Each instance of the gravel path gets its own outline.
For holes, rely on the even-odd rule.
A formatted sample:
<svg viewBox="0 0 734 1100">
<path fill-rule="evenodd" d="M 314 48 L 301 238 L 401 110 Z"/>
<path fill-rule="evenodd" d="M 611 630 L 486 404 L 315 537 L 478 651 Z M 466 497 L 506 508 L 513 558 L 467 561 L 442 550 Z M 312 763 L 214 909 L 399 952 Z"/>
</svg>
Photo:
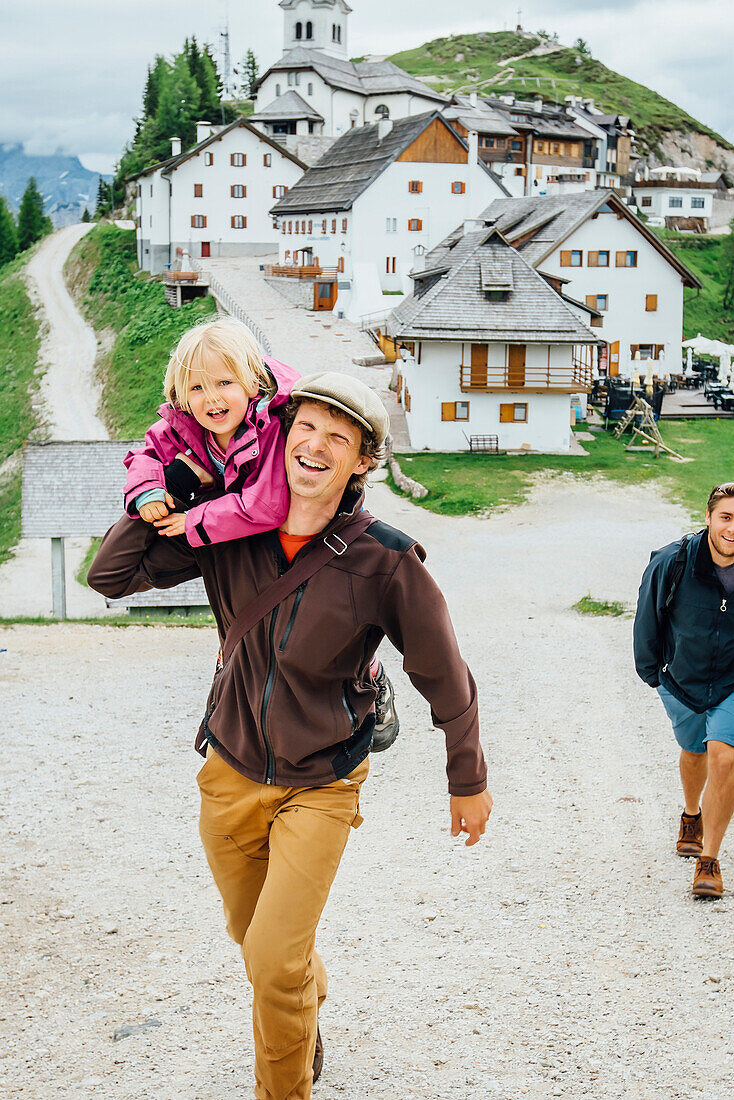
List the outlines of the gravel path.
<svg viewBox="0 0 734 1100">
<path fill-rule="evenodd" d="M 688 528 L 684 515 L 647 492 L 556 479 L 538 485 L 529 504 L 486 521 L 433 516 L 375 487 L 370 508 L 420 538 L 450 603 L 464 652 L 478 679 L 495 811 L 484 843 L 469 851 L 449 838 L 441 739 L 388 646 L 383 657 L 395 681 L 403 730 L 394 750 L 376 759 L 363 796 L 364 827 L 353 834 L 322 923 L 320 945 L 331 974 L 330 996 L 322 1014 L 327 1063 L 315 1096 L 328 1100 L 482 1100 L 530 1098 L 669 1100 L 732 1096 L 734 953 L 731 943 L 732 901 L 694 902 L 688 894 L 693 868 L 673 851 L 680 801 L 673 738 L 656 696 L 635 679 L 630 662 L 631 620 L 582 618 L 568 609 L 584 593 L 631 602 L 650 551 Z M 5 718 L 0 803 L 5 828 L 0 895 L 2 997 L 0 1075 L 6 1100 L 142 1100 L 235 1100 L 252 1096 L 250 997 L 241 960 L 224 932 L 220 906 L 197 839 L 193 740 L 213 661 L 213 631 L 59 626 L 0 631 L 0 680 Z M 722 854 L 725 879 L 734 887 L 731 839 Z M 126 1025 L 148 1028 L 115 1041 L 114 1032 Z"/>
<path fill-rule="evenodd" d="M 27 283 L 32 300 L 39 310 L 44 324 L 40 360 L 44 373 L 39 394 L 39 414 L 49 439 L 62 441 L 108 439 L 108 432 L 97 414 L 100 396 L 95 376 L 97 341 L 93 330 L 80 315 L 65 285 L 63 271 L 66 259 L 78 241 L 92 228 L 91 224 L 78 224 L 58 230 L 42 241 L 26 268 Z M 13 557 L 0 568 L 0 589 L 3 593 L 2 612 L 3 617 L 30 616 L 50 616 L 52 612 L 51 553 L 49 540 L 25 539 L 20 542 Z M 76 574 L 89 545 L 89 539 L 66 539 L 67 604 L 69 616 L 80 617 L 106 614 L 103 598 L 75 582 Z"/>
</svg>

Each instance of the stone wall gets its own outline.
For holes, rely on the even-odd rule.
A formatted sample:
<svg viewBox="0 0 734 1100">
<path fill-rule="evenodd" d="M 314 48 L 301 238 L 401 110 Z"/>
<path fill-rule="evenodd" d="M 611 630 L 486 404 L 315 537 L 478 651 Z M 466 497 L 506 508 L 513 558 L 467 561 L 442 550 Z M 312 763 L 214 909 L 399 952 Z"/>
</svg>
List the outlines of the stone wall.
<svg viewBox="0 0 734 1100">
<path fill-rule="evenodd" d="M 313 309 L 314 294 L 313 281 L 306 279 L 299 279 L 284 277 L 267 277 L 265 281 L 293 304 L 304 309 Z"/>
</svg>

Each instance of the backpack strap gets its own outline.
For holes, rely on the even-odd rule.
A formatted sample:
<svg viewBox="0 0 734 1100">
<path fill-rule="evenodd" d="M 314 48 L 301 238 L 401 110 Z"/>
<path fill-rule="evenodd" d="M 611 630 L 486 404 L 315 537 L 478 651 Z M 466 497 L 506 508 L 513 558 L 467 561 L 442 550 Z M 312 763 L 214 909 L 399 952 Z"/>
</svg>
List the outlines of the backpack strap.
<svg viewBox="0 0 734 1100">
<path fill-rule="evenodd" d="M 345 553 L 348 547 L 376 521 L 372 515 L 364 511 L 338 534 L 334 533 L 314 538 L 313 543 L 318 544 L 309 548 L 308 552 L 277 580 L 255 598 L 232 622 L 227 632 L 222 649 L 222 663 L 226 664 L 238 644 L 250 630 L 293 592 L 308 580 L 332 559 Z"/>
<path fill-rule="evenodd" d="M 681 580 L 685 571 L 689 545 L 694 536 L 690 533 L 684 536 L 677 552 L 668 579 L 668 591 L 664 606 L 664 610 L 667 615 L 673 603 Z"/>
</svg>

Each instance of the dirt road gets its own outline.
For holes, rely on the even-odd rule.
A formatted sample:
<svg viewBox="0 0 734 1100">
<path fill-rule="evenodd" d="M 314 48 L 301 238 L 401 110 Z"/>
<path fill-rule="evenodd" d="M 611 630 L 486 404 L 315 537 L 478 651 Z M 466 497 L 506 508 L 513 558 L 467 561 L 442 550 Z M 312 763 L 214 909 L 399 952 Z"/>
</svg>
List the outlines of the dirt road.
<svg viewBox="0 0 734 1100">
<path fill-rule="evenodd" d="M 684 1100 L 732 1096 L 734 953 L 731 943 L 732 901 L 694 902 L 689 895 L 693 867 L 673 854 L 680 804 L 674 742 L 656 695 L 635 679 L 630 658 L 631 620 L 582 618 L 568 609 L 584 593 L 631 602 L 649 551 L 687 529 L 686 517 L 646 492 L 562 481 L 539 488 L 528 505 L 487 521 L 434 517 L 376 487 L 368 500 L 373 511 L 420 538 L 448 598 L 465 654 L 477 678 L 495 809 L 485 842 L 470 851 L 449 839 L 441 738 L 388 646 L 383 658 L 395 680 L 403 730 L 394 749 L 375 760 L 363 797 L 364 826 L 352 836 L 322 923 L 320 946 L 330 971 L 330 996 L 321 1015 L 327 1062 L 314 1096 L 327 1100 L 547 1100 Z M 224 933 L 220 905 L 197 839 L 194 737 L 216 647 L 212 631 L 59 626 L 51 628 L 18 627 L 0 632 L 0 682 L 5 718 L 0 804 L 6 836 L 1 852 L 2 1092 L 6 1100 L 242 1100 L 253 1095 L 250 997 L 242 961 Z M 734 890 L 734 850 L 730 837 L 721 856 L 726 882 Z"/>
</svg>

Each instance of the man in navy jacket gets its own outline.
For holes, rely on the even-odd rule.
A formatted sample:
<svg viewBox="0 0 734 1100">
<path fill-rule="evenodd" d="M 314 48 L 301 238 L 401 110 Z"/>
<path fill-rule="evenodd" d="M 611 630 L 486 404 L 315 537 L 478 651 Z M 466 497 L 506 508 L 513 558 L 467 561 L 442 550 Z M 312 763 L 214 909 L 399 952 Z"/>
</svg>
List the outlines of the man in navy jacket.
<svg viewBox="0 0 734 1100">
<path fill-rule="evenodd" d="M 707 505 L 706 530 L 654 552 L 641 581 L 634 631 L 634 653 L 637 672 L 644 682 L 658 690 L 680 746 L 680 771 L 685 800 L 676 851 L 683 856 L 698 856 L 692 891 L 695 896 L 720 897 L 724 890 L 718 854 L 734 810 L 734 482 L 714 487 Z"/>
</svg>

